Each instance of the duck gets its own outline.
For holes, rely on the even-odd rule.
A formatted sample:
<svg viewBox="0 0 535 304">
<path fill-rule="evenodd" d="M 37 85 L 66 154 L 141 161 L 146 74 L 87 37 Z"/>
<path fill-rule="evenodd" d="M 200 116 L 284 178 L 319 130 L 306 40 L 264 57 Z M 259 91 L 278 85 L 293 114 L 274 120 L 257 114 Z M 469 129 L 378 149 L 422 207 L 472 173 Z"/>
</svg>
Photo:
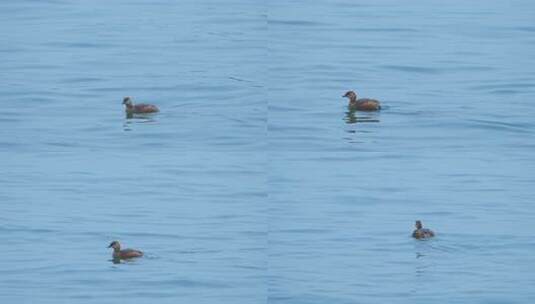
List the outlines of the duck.
<svg viewBox="0 0 535 304">
<path fill-rule="evenodd" d="M 128 115 L 136 114 L 140 114 L 153 113 L 159 112 L 159 108 L 155 105 L 142 103 L 138 104 L 134 104 L 132 100 L 132 98 L 127 96 L 123 98 L 123 105 L 125 105 L 125 110 Z"/>
<path fill-rule="evenodd" d="M 422 222 L 419 220 L 418 219 L 415 223 L 415 228 L 417 229 L 413 231 L 412 236 L 414 238 L 419 239 L 423 239 L 430 238 L 435 236 L 435 234 L 432 230 L 425 228 L 423 228 Z"/>
<path fill-rule="evenodd" d="M 374 99 L 365 98 L 357 99 L 357 94 L 353 91 L 348 91 L 341 97 L 347 97 L 349 100 L 348 108 L 353 111 L 357 110 L 358 111 L 377 111 L 381 109 L 381 106 L 379 101 Z"/>
<path fill-rule="evenodd" d="M 113 252 L 112 256 L 114 261 L 117 260 L 123 260 L 141 257 L 145 254 L 142 251 L 134 249 L 125 249 L 121 250 L 121 246 L 119 242 L 120 241 L 113 241 L 109 244 L 108 248 L 113 248 Z"/>
</svg>

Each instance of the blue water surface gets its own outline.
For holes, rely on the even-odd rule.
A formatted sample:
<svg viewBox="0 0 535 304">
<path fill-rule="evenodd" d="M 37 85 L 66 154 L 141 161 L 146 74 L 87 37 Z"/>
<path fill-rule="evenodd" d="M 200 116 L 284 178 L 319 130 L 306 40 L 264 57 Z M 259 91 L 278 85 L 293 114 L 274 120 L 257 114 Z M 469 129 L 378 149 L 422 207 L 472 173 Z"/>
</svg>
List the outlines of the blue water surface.
<svg viewBox="0 0 535 304">
<path fill-rule="evenodd" d="M 535 107 L 535 2 L 526 0 L 498 1 L 379 0 L 261 1 L 242 0 L 108 1 L 0 1 L 0 241 L 0 303 L 233 303 L 532 303 L 535 299 L 535 207 Z M 380 113 L 348 113 L 343 95 L 348 89 L 384 103 Z M 126 119 L 121 103 L 123 96 L 159 105 L 160 114 Z M 113 265 L 107 244 L 116 238 L 125 246 L 144 250 L 145 258 Z M 417 218 L 438 234 L 432 241 L 416 241 L 409 237 Z"/>
</svg>

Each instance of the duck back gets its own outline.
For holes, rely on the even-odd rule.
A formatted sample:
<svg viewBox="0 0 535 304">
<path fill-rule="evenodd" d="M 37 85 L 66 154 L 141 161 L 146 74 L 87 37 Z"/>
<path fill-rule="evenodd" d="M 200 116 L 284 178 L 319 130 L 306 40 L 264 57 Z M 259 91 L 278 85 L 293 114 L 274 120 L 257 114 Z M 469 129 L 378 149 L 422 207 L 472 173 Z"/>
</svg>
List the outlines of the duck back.
<svg viewBox="0 0 535 304">
<path fill-rule="evenodd" d="M 142 104 L 135 104 L 133 108 L 133 112 L 136 113 L 150 113 L 159 112 L 159 108 L 154 105 L 141 103 Z"/>
<path fill-rule="evenodd" d="M 350 108 L 361 111 L 377 111 L 381 109 L 380 103 L 378 100 L 366 98 L 362 98 L 350 103 Z"/>
</svg>

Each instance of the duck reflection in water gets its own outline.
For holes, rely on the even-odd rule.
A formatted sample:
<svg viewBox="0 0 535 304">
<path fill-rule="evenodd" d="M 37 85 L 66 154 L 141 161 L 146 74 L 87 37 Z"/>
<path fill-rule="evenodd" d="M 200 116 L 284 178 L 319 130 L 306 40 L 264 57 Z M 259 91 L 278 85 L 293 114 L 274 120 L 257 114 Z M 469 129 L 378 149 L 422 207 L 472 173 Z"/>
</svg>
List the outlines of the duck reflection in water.
<svg viewBox="0 0 535 304">
<path fill-rule="evenodd" d="M 125 120 L 123 124 L 123 130 L 126 131 L 132 131 L 135 125 L 138 124 L 153 123 L 157 123 L 157 121 L 154 117 L 150 115 L 132 114 L 127 114 Z"/>
<path fill-rule="evenodd" d="M 354 110 L 349 110 L 344 114 L 346 114 L 345 119 L 344 119 L 347 124 L 364 123 L 377 123 L 381 121 L 376 117 L 376 114 L 366 114 L 362 116 L 357 116 L 358 111 Z"/>
</svg>

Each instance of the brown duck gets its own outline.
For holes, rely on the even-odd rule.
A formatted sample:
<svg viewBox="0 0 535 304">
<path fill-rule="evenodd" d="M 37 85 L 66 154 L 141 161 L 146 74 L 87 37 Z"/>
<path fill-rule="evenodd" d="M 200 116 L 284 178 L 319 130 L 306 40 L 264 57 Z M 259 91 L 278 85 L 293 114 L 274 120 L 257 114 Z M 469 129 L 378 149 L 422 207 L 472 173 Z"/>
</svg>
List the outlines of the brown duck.
<svg viewBox="0 0 535 304">
<path fill-rule="evenodd" d="M 134 258 L 141 257 L 143 256 L 143 252 L 138 250 L 132 249 L 125 249 L 121 250 L 121 246 L 119 242 L 117 241 L 112 241 L 108 247 L 109 248 L 113 248 L 113 252 L 112 256 L 114 260 L 129 259 Z"/>
<path fill-rule="evenodd" d="M 430 238 L 435 236 L 435 234 L 432 230 L 425 228 L 423 228 L 422 222 L 419 220 L 418 219 L 415 223 L 416 230 L 413 231 L 412 236 L 413 237 L 417 239 L 421 239 Z"/>
<path fill-rule="evenodd" d="M 140 114 L 153 113 L 159 112 L 159 108 L 155 105 L 142 103 L 138 104 L 134 104 L 131 98 L 132 97 L 124 97 L 123 102 L 125 106 L 125 110 L 128 115 L 136 114 Z"/>
<path fill-rule="evenodd" d="M 348 106 L 350 110 L 365 111 L 377 111 L 381 109 L 381 106 L 379 101 L 374 99 L 365 98 L 357 99 L 357 94 L 353 91 L 348 91 L 341 97 L 346 97 L 350 100 Z"/>
</svg>

